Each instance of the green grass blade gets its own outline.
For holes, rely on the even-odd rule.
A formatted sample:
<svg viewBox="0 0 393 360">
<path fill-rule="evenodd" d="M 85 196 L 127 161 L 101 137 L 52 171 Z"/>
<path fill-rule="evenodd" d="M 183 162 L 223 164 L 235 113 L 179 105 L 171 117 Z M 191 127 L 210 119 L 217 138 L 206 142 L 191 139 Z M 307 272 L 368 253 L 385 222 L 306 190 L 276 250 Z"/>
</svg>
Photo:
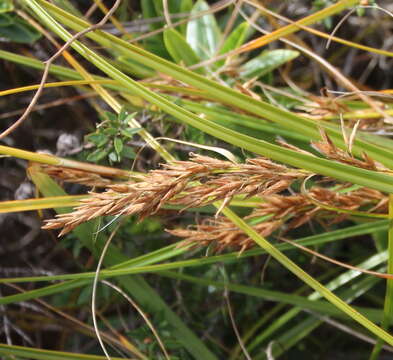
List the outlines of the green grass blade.
<svg viewBox="0 0 393 360">
<path fill-rule="evenodd" d="M 382 324 L 382 329 L 388 330 L 393 322 L 393 280 L 388 279 L 386 282 L 386 291 L 384 305 L 384 314 Z M 393 196 L 391 193 L 389 196 L 389 212 L 390 222 L 388 234 L 388 268 L 387 272 L 390 274 L 393 274 Z M 379 338 L 370 356 L 370 360 L 377 360 L 380 352 L 382 349 L 383 341 Z"/>
<path fill-rule="evenodd" d="M 275 337 L 276 344 L 273 344 L 272 351 L 275 357 L 279 357 L 292 347 L 298 343 L 324 322 L 320 319 L 312 315 L 310 315 L 298 324 L 292 327 L 281 335 Z M 342 298 L 349 303 L 356 299 L 378 283 L 381 279 L 372 278 L 368 277 L 363 279 L 348 289 L 338 293 Z M 256 353 L 258 354 L 254 359 L 256 360 L 267 359 L 266 355 L 259 352 Z M 257 344 L 255 341 L 254 347 L 257 349 Z M 275 346 L 278 344 L 283 344 L 283 346 Z M 295 316 L 298 312 L 294 311 Z"/>
<path fill-rule="evenodd" d="M 77 353 L 71 353 L 58 351 L 46 350 L 14 345 L 0 344 L 0 354 L 6 356 L 14 358 L 16 356 L 28 359 L 47 360 L 103 360 L 108 359 L 104 356 L 92 355 L 88 355 Z M 111 360 L 126 360 L 126 358 L 112 357 L 111 355 Z"/>
<path fill-rule="evenodd" d="M 0 202 L 0 213 L 9 213 L 14 212 L 27 211 L 60 207 L 73 207 L 78 205 L 80 200 L 87 197 L 84 195 L 77 195 L 71 196 L 59 196 L 46 198 L 21 200 L 7 201 Z"/>
</svg>

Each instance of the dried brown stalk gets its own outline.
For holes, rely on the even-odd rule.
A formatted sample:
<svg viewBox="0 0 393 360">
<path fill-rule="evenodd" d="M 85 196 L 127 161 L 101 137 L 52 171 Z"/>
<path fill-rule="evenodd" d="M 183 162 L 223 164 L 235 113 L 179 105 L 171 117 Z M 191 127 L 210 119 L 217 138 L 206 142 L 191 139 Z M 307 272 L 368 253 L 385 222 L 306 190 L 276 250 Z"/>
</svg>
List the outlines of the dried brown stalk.
<svg viewBox="0 0 393 360">
<path fill-rule="evenodd" d="M 236 195 L 244 195 L 248 197 L 256 195 L 269 195 L 278 193 L 287 188 L 297 179 L 303 179 L 309 174 L 303 171 L 288 168 L 282 165 L 276 164 L 264 158 L 249 159 L 245 164 L 235 164 L 231 162 L 193 154 L 189 161 L 176 161 L 170 164 L 165 164 L 162 169 L 149 172 L 147 176 L 140 176 L 140 182 L 109 185 L 106 191 L 102 193 L 91 193 L 89 197 L 81 201 L 80 205 L 72 213 L 59 215 L 54 219 L 49 220 L 43 228 L 48 229 L 63 228 L 60 235 L 67 233 L 81 223 L 103 215 L 128 215 L 137 214 L 142 219 L 157 212 L 165 204 L 181 205 L 185 208 L 203 206 L 223 199 L 226 204 Z"/>
</svg>

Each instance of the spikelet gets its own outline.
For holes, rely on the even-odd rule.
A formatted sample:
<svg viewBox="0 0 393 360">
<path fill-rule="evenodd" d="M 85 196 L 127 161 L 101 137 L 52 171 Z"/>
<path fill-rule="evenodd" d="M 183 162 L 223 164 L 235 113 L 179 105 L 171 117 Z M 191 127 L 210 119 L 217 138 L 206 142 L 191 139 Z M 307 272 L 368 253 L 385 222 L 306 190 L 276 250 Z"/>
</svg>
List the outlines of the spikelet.
<svg viewBox="0 0 393 360">
<path fill-rule="evenodd" d="M 346 219 L 349 214 L 338 214 L 328 208 L 336 208 L 355 211 L 365 207 L 371 212 L 381 213 L 387 211 L 387 199 L 385 195 L 378 191 L 366 188 L 361 188 L 351 192 L 343 194 L 316 186 L 310 190 L 308 194 L 281 195 L 277 194 L 263 196 L 263 202 L 244 220 L 249 220 L 263 217 L 269 215 L 269 219 L 254 226 L 254 230 L 265 237 L 271 235 L 275 230 L 280 229 L 281 234 L 286 231 L 300 226 L 311 220 L 316 220 L 323 222 L 337 223 Z M 175 236 L 186 239 L 180 245 L 211 246 L 218 252 L 226 249 L 230 249 L 243 251 L 254 246 L 256 243 L 224 217 L 204 219 L 201 224 L 185 229 L 179 228 L 166 231 Z M 317 203 L 324 204 L 327 208 L 321 207 Z"/>
<path fill-rule="evenodd" d="M 227 202 L 236 195 L 243 195 L 248 196 L 274 194 L 288 188 L 296 179 L 303 179 L 309 174 L 277 164 L 263 158 L 250 159 L 244 164 L 234 164 L 228 161 L 219 160 L 205 156 L 193 155 L 189 161 L 176 161 L 170 164 L 163 165 L 162 169 L 150 171 L 146 176 L 141 176 L 138 182 L 109 185 L 104 193 L 91 192 L 88 198 L 84 199 L 74 212 L 67 214 L 59 215 L 54 219 L 48 220 L 43 228 L 48 229 L 62 228 L 61 235 L 65 234 L 80 224 L 99 216 L 110 215 L 131 215 L 136 214 L 142 219 L 157 212 L 165 204 L 181 205 L 183 208 L 203 206 L 222 199 Z"/>
<path fill-rule="evenodd" d="M 365 152 L 362 155 L 362 160 L 358 159 L 354 157 L 349 153 L 337 147 L 330 138 L 324 129 L 320 129 L 320 132 L 322 140 L 318 142 L 315 141 L 311 142 L 314 148 L 315 148 L 321 153 L 328 158 L 343 163 L 357 167 L 365 169 L 383 172 L 389 171 L 386 167 L 370 158 Z"/>
</svg>

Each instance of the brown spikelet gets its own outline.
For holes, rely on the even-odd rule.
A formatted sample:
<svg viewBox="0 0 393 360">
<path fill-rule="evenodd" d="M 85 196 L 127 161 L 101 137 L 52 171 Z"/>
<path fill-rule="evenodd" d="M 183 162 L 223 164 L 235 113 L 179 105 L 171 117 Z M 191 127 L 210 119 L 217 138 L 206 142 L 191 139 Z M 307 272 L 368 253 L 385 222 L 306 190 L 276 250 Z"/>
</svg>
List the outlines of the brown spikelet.
<svg viewBox="0 0 393 360">
<path fill-rule="evenodd" d="M 249 220 L 269 216 L 268 220 L 255 225 L 254 229 L 263 236 L 269 236 L 280 227 L 280 232 L 296 228 L 311 220 L 317 220 L 321 222 L 327 220 L 331 223 L 336 223 L 346 219 L 349 214 L 339 213 L 330 209 L 356 210 L 373 207 L 367 211 L 387 212 L 386 196 L 378 191 L 366 188 L 362 188 L 346 193 L 342 193 L 319 187 L 313 187 L 308 194 L 282 195 L 275 194 L 263 196 L 263 202 L 249 215 L 244 219 Z M 167 230 L 170 234 L 186 239 L 181 243 L 185 245 L 204 246 L 212 245 L 217 252 L 228 248 L 243 251 L 255 245 L 251 239 L 224 217 L 218 219 L 208 218 L 194 228 Z M 315 201 L 329 208 L 318 206 Z"/>
<path fill-rule="evenodd" d="M 185 208 L 203 206 L 218 200 L 228 201 L 236 195 L 252 196 L 277 193 L 290 186 L 293 181 L 303 178 L 309 174 L 302 171 L 291 169 L 262 158 L 250 159 L 243 165 L 199 155 L 193 155 L 189 161 L 176 161 L 170 164 L 163 165 L 162 169 L 150 171 L 146 176 L 140 176 L 140 182 L 116 184 L 107 186 L 106 192 L 96 193 L 92 192 L 88 198 L 84 199 L 74 212 L 60 216 L 46 222 L 45 229 L 63 228 L 61 234 L 68 232 L 81 223 L 99 216 L 108 215 L 129 215 L 136 214 L 142 219 L 157 212 L 165 204 L 181 205 Z"/>
<path fill-rule="evenodd" d="M 318 142 L 314 141 L 311 142 L 314 148 L 328 158 L 343 163 L 357 167 L 365 169 L 384 172 L 389 170 L 381 164 L 375 161 L 371 158 L 365 153 L 362 154 L 363 160 L 358 159 L 354 157 L 349 153 L 337 147 L 330 138 L 324 129 L 320 129 L 320 132 L 322 140 Z"/>
<path fill-rule="evenodd" d="M 249 237 L 236 227 L 229 220 L 224 217 L 220 217 L 217 219 L 209 218 L 205 219 L 202 223 L 193 228 L 182 229 L 166 230 L 169 233 L 175 236 L 185 238 L 185 241 L 180 246 L 185 246 L 190 244 L 196 246 L 208 246 L 213 245 L 214 251 L 219 252 L 223 251 L 225 249 L 230 249 L 243 251 L 253 247 L 255 243 Z M 267 221 L 254 226 L 254 229 L 263 236 L 268 236 L 281 225 L 281 221 Z"/>
</svg>

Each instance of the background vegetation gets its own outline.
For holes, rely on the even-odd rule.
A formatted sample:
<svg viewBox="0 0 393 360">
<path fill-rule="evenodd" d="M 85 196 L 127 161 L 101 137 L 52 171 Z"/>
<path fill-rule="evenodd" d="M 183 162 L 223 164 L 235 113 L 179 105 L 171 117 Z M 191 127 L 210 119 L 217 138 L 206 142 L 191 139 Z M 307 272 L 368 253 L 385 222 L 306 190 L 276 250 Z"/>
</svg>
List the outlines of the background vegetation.
<svg viewBox="0 0 393 360">
<path fill-rule="evenodd" d="M 0 0 L 0 132 L 0 262 L 1 357 L 5 359 L 341 359 L 380 359 L 392 357 L 393 337 L 389 331 L 393 316 L 393 230 L 390 219 L 393 213 L 392 83 L 391 69 L 392 3 L 353 0 L 277 1 L 144 1 Z"/>
</svg>

